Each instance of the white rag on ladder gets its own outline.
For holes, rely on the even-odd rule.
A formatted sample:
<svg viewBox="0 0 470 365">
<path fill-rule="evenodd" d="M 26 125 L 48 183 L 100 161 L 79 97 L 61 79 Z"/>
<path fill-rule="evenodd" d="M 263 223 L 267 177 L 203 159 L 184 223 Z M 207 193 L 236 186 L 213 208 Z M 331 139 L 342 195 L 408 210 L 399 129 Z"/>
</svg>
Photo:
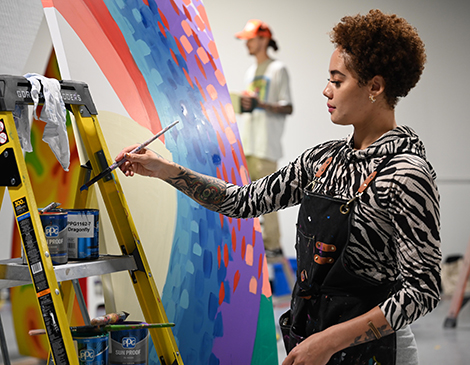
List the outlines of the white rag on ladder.
<svg viewBox="0 0 470 365">
<path fill-rule="evenodd" d="M 70 151 L 66 126 L 66 109 L 60 91 L 61 89 L 58 80 L 45 77 L 41 75 L 33 73 L 28 73 L 23 76 L 31 83 L 31 94 L 34 104 L 33 112 L 36 119 L 38 119 L 36 111 L 42 86 L 42 91 L 44 98 L 44 103 L 39 120 L 46 122 L 43 135 L 42 140 L 47 143 L 65 171 L 68 171 L 70 163 Z M 26 104 L 20 105 L 17 104 L 13 113 L 21 145 L 25 152 L 32 152 L 32 147 L 30 139 L 30 124 Z"/>
</svg>

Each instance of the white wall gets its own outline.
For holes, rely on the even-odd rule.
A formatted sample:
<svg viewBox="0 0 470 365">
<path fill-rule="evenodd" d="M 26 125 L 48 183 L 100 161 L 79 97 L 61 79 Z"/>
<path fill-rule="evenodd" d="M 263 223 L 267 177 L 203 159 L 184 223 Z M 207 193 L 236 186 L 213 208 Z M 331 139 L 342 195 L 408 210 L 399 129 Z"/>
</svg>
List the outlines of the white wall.
<svg viewBox="0 0 470 365">
<path fill-rule="evenodd" d="M 466 17 L 470 12 L 470 3 L 466 0 L 377 0 L 373 1 L 357 0 L 332 0 L 326 1 L 304 0 L 241 0 L 235 1 L 203 0 L 217 45 L 228 86 L 231 91 L 243 91 L 243 73 L 253 60 L 247 54 L 244 42 L 236 39 L 233 35 L 242 29 L 248 19 L 257 18 L 264 20 L 271 26 L 280 49 L 273 56 L 285 62 L 290 72 L 294 102 L 294 113 L 288 120 L 283 143 L 285 155 L 280 164 L 285 164 L 306 149 L 322 141 L 347 135 L 352 129 L 331 125 L 326 107 L 326 99 L 321 95 L 328 76 L 328 65 L 333 47 L 327 34 L 342 16 L 366 12 L 373 7 L 405 18 L 416 27 L 426 45 L 428 60 L 422 79 L 409 95 L 397 104 L 397 123 L 411 126 L 422 138 L 426 146 L 429 159 L 437 171 L 441 200 L 442 249 L 444 257 L 450 254 L 465 252 L 470 235 L 470 220 L 466 213 L 470 200 L 470 165 L 468 161 L 470 146 L 465 140 L 470 131 L 466 107 L 469 95 L 466 77 L 470 55 L 470 23 Z M 290 256 L 294 256 L 295 228 L 297 208 L 290 208 L 280 213 L 283 249 Z"/>
<path fill-rule="evenodd" d="M 0 0 L 0 28 L 2 36 L 0 40 L 0 74 L 22 75 L 28 72 L 43 73 L 51 52 L 52 46 L 43 14 L 43 8 L 40 0 Z M 13 211 L 9 194 L 7 188 L 5 190 L 2 204 L 0 211 L 0 259 L 6 259 L 11 257 L 12 230 L 14 226 Z"/>
<path fill-rule="evenodd" d="M 284 139 L 285 155 L 281 163 L 285 164 L 306 149 L 325 140 L 344 136 L 351 131 L 348 127 L 339 127 L 331 124 L 326 108 L 326 102 L 321 93 L 326 83 L 329 60 L 333 47 L 329 40 L 327 33 L 342 16 L 367 11 L 371 8 L 378 8 L 386 12 L 394 12 L 410 21 L 418 30 L 426 45 L 428 57 L 428 62 L 421 81 L 408 97 L 399 103 L 397 109 L 398 124 L 406 124 L 415 129 L 425 142 L 429 158 L 438 173 L 438 181 L 441 195 L 442 237 L 442 248 L 444 256 L 455 253 L 464 253 L 470 236 L 470 219 L 466 214 L 470 201 L 470 176 L 468 158 L 470 154 L 470 146 L 465 140 L 470 131 L 466 109 L 469 94 L 466 82 L 467 64 L 470 57 L 470 23 L 467 18 L 470 11 L 470 2 L 463 0 L 374 0 L 334 0 L 326 1 L 304 0 L 241 0 L 236 1 L 204 0 L 230 91 L 243 90 L 242 75 L 252 61 L 247 54 L 243 41 L 234 38 L 234 34 L 242 29 L 249 18 L 261 18 L 271 25 L 280 49 L 274 56 L 282 60 L 288 65 L 291 77 L 295 112 L 289 119 Z M 30 54 L 26 51 L 21 58 L 18 53 L 18 44 L 11 46 L 11 41 L 17 42 L 18 38 L 9 38 L 8 34 L 19 35 L 14 23 L 18 21 L 8 16 L 7 10 L 12 7 L 37 12 L 41 5 L 39 0 L 3 0 L 0 4 L 3 36 L 0 41 L 0 49 L 8 48 L 9 52 L 0 52 L 0 74 L 12 72 L 12 68 L 18 68 L 18 74 L 22 74 L 30 60 L 22 59 Z M 295 226 L 297 207 L 281 212 L 282 246 L 289 256 L 294 256 Z M 0 212 L 0 258 L 9 257 L 11 207 L 4 205 Z M 26 24 L 33 28 L 40 26 L 37 19 L 28 14 Z M 31 49 L 31 45 L 22 44 L 23 48 Z M 22 32 L 29 29 L 22 26 Z"/>
</svg>

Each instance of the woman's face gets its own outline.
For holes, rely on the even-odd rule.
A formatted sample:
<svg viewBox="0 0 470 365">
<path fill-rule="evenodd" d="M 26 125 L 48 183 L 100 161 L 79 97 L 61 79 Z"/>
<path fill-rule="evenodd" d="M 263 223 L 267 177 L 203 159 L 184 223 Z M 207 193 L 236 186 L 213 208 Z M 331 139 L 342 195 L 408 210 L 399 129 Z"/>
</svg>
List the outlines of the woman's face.
<svg viewBox="0 0 470 365">
<path fill-rule="evenodd" d="M 322 94 L 328 99 L 327 104 L 328 110 L 331 115 L 331 121 L 336 124 L 341 125 L 354 125 L 356 128 L 360 124 L 367 121 L 370 116 L 372 103 L 369 99 L 369 89 L 365 86 L 359 88 L 357 78 L 345 67 L 344 57 L 341 49 L 337 48 L 333 53 L 331 57 L 329 68 L 330 79 Z"/>
</svg>

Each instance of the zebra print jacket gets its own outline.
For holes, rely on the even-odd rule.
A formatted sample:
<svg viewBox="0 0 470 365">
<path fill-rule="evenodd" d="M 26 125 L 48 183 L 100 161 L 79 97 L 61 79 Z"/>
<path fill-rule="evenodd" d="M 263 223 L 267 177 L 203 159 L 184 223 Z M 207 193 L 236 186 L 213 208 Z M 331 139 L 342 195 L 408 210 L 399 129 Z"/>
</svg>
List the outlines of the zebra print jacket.
<svg viewBox="0 0 470 365">
<path fill-rule="evenodd" d="M 233 218 L 255 217 L 274 211 L 300 204 L 306 187 L 312 180 L 319 167 L 330 156 L 334 157 L 320 184 L 315 184 L 314 192 L 344 199 L 351 199 L 361 184 L 385 157 L 390 154 L 394 155 L 354 206 L 350 240 L 346 253 L 346 258 L 356 274 L 378 283 L 402 280 L 402 288 L 379 306 L 394 330 L 400 329 L 433 310 L 439 302 L 440 267 L 441 257 L 440 246 L 439 195 L 435 182 L 436 174 L 426 159 L 424 146 L 414 131 L 404 125 L 385 134 L 364 150 L 353 150 L 352 145 L 352 136 L 341 140 L 330 141 L 307 150 L 296 159 L 273 174 L 244 186 L 228 185 L 225 199 L 217 211 Z"/>
</svg>

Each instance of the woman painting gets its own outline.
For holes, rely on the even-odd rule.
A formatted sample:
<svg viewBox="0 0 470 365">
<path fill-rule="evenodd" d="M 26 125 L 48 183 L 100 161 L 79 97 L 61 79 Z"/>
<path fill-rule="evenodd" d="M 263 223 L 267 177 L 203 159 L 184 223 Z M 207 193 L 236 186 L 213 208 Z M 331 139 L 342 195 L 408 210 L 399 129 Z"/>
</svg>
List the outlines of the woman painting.
<svg viewBox="0 0 470 365">
<path fill-rule="evenodd" d="M 136 154 L 128 154 L 135 146 L 127 147 L 116 158 L 128 158 L 120 169 L 128 176 L 139 174 L 163 179 L 207 208 L 235 218 L 253 217 L 300 204 L 297 228 L 297 282 L 292 295 L 291 309 L 281 317 L 280 322 L 288 355 L 282 364 L 375 364 L 418 364 L 417 348 L 409 325 L 435 308 L 439 301 L 440 260 L 439 213 L 439 198 L 433 169 L 426 159 L 424 147 L 418 136 L 408 127 L 396 124 L 395 109 L 398 99 L 406 96 L 419 80 L 426 59 L 424 45 L 414 28 L 404 19 L 372 9 L 367 15 L 345 16 L 332 30 L 331 39 L 335 47 L 330 61 L 328 82 L 323 92 L 333 124 L 353 126 L 353 133 L 344 139 L 329 141 L 307 150 L 296 159 L 273 174 L 242 187 L 236 186 L 212 177 L 202 175 L 165 160 L 148 149 Z"/>
</svg>

